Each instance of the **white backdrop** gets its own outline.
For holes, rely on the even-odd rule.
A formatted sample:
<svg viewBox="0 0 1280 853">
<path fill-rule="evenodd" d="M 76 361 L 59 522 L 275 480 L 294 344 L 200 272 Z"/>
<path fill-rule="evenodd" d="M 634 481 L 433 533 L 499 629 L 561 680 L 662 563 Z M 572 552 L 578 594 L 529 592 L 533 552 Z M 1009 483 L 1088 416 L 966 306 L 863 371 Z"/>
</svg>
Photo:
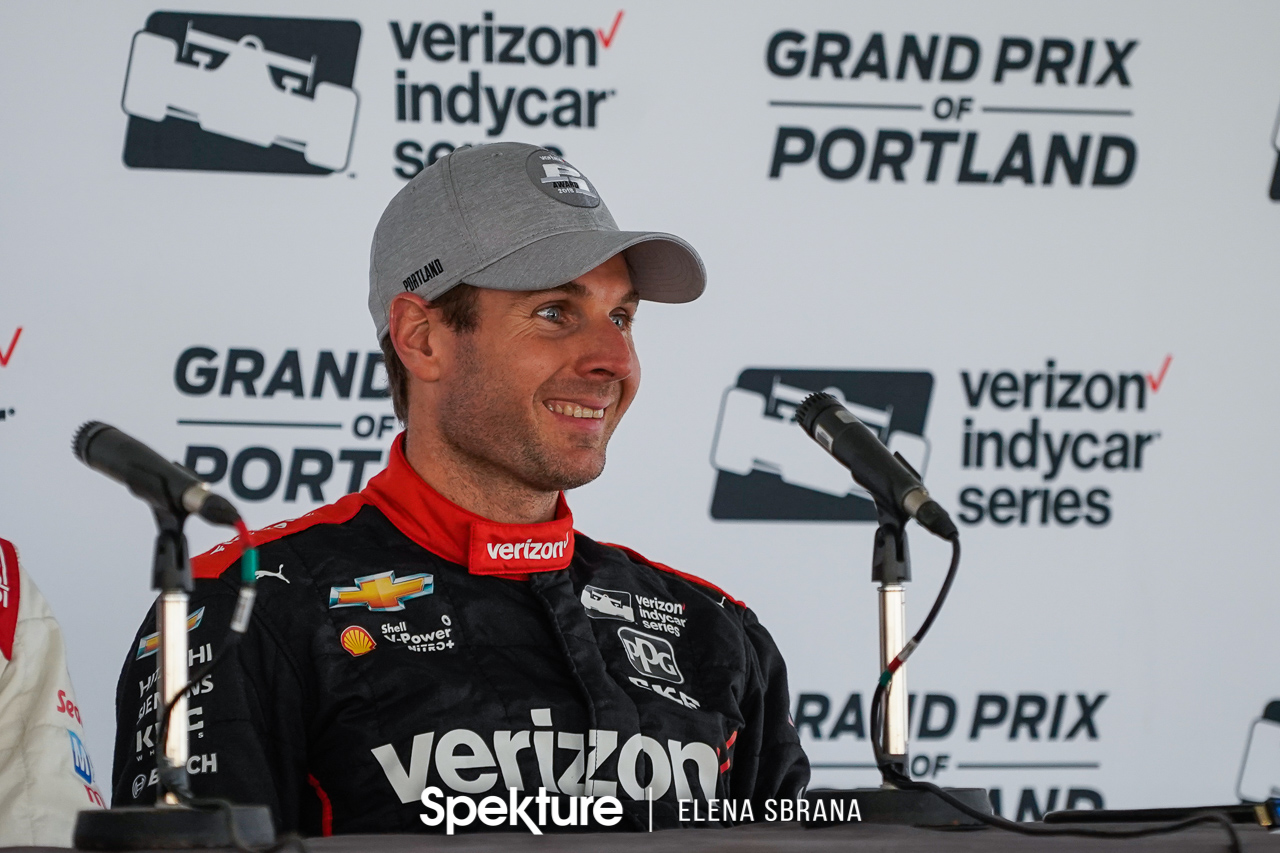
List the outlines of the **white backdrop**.
<svg viewBox="0 0 1280 853">
<path fill-rule="evenodd" d="M 1269 3 L 964 3 L 640 4 L 636 5 L 209 1 L 166 17 L 148 3 L 7 2 L 0 10 L 0 412 L 0 535 L 13 539 L 63 624 L 92 754 L 105 774 L 112 758 L 114 681 L 147 605 L 152 523 L 143 505 L 72 458 L 69 439 L 85 419 L 109 421 L 182 461 L 192 446 L 220 448 L 231 464 L 246 447 L 265 447 L 282 460 L 281 479 L 264 500 L 235 498 L 253 526 L 301 514 L 317 504 L 306 486 L 284 499 L 298 448 L 304 476 L 335 460 L 323 501 L 345 493 L 353 466 L 342 451 L 385 451 L 393 432 L 360 437 L 391 413 L 387 399 L 360 394 L 368 355 L 377 349 L 366 307 L 368 238 L 413 157 L 435 146 L 513 139 L 557 146 L 600 187 L 621 227 L 672 230 L 697 245 L 711 273 L 707 295 L 690 306 L 643 305 L 636 332 L 646 377 L 600 480 L 570 496 L 580 530 L 716 581 L 755 608 L 784 651 L 816 785 L 873 784 L 863 713 L 876 673 L 875 590 L 869 579 L 872 527 L 857 496 L 838 498 L 798 472 L 812 449 L 770 395 L 772 377 L 806 391 L 831 385 L 884 419 L 884 435 L 919 454 L 931 491 L 963 520 L 964 563 L 947 609 L 908 670 L 918 707 L 932 693 L 931 730 L 956 711 L 946 735 L 912 742 L 917 770 L 944 784 L 998 788 L 1007 817 L 1073 804 L 1130 807 L 1233 801 L 1250 726 L 1280 689 L 1267 664 L 1277 641 L 1269 531 L 1280 507 L 1275 446 L 1280 203 L 1270 200 L 1280 88 L 1280 9 Z M 483 27 L 489 11 L 495 26 L 524 28 L 507 57 L 526 56 L 532 31 L 545 61 L 568 29 L 577 31 L 575 63 L 498 62 L 506 35 L 496 32 L 492 63 L 475 35 L 467 62 L 425 55 L 427 30 L 439 57 L 464 24 Z M 144 66 L 137 48 L 130 85 L 171 109 L 163 123 L 121 109 L 134 35 L 177 23 L 191 61 Z M 234 41 L 251 32 L 277 57 L 274 83 L 249 75 L 203 89 L 183 81 L 221 73 L 210 35 Z M 995 437 L 965 466 L 966 432 L 1025 433 L 1036 419 L 1037 465 L 995 467 Z M 920 619 L 942 578 L 947 548 L 916 532 L 909 612 Z M 532 87 L 566 110 L 533 127 L 512 110 L 499 134 L 485 86 L 499 103 Z M 311 388 L 322 350 L 355 362 L 350 395 Z M 438 123 L 426 93 L 418 121 L 397 119 L 398 83 L 439 86 L 444 102 Z M 253 397 L 224 380 L 231 349 L 257 352 L 263 363 Z M 1115 455 L 1095 463 L 1089 439 L 1050 477 L 1063 434 L 1093 433 Z M 898 68 L 907 34 L 923 52 L 939 37 L 929 80 L 915 61 Z M 1071 409 L 1093 374 L 1093 403 L 1122 383 L 1128 404 Z M 300 397 L 287 370 L 270 397 L 267 384 L 290 350 L 298 354 Z M 261 458 L 239 471 L 240 491 L 270 484 Z M 305 30 L 296 17 L 358 22 L 354 69 L 351 25 Z M 1051 407 L 1041 378 L 1024 397 L 1025 374 L 1056 373 Z M 308 427 L 187 424 L 182 421 L 308 422 Z M 193 552 L 223 537 L 193 521 Z M 474 124 L 465 90 L 474 71 L 482 104 Z M 1075 185 L 1067 172 L 1085 134 L 1091 139 Z M 180 355 L 196 346 L 214 352 L 179 369 Z M 397 44 L 421 23 L 410 58 Z M 537 122 L 538 94 L 525 97 L 526 116 Z M 1044 174 L 1054 144 L 1060 149 L 1052 182 Z"/>
</svg>

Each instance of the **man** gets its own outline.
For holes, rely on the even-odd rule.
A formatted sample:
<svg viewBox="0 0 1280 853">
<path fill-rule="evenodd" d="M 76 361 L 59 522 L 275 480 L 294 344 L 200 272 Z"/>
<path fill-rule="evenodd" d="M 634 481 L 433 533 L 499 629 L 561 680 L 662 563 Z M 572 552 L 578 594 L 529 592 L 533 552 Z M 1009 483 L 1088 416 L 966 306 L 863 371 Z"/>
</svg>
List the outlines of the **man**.
<svg viewBox="0 0 1280 853">
<path fill-rule="evenodd" d="M 755 800 L 799 795 L 809 770 L 789 715 L 785 668 L 777 648 L 750 610 L 709 583 L 576 533 L 562 492 L 594 480 L 604 468 L 606 443 L 637 392 L 640 373 L 630 329 L 638 300 L 690 301 L 706 284 L 701 262 L 689 244 L 664 233 L 619 232 L 591 182 L 553 152 L 505 142 L 457 151 L 422 172 L 395 196 L 378 223 L 372 246 L 369 304 L 385 354 L 396 413 L 406 424 L 386 468 L 361 492 L 255 536 L 262 561 L 254 624 L 235 654 L 192 697 L 191 769 L 196 793 L 271 806 L 281 826 L 309 832 L 422 831 L 425 788 L 447 796 L 567 795 L 621 798 L 624 827 L 668 826 L 680 824 L 678 800 Z M 119 684 L 114 803 L 154 801 L 154 667 L 147 623 Z M 221 546 L 194 561 L 192 658 L 204 659 L 231 617 L 239 572 L 232 547 Z"/>
<path fill-rule="evenodd" d="M 0 538 L 0 846 L 71 846 L 74 825 L 79 810 L 104 807 L 98 784 L 84 741 L 82 721 L 68 674 L 61 631 L 45 599 L 20 564 L 15 546 Z"/>
</svg>

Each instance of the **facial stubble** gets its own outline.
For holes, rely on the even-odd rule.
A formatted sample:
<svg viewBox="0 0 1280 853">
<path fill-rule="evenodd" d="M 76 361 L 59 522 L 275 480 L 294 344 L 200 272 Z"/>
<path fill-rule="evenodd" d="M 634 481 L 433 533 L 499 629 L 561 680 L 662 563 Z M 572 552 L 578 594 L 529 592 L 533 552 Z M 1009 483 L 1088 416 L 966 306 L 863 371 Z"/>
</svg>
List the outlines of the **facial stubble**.
<svg viewBox="0 0 1280 853">
<path fill-rule="evenodd" d="M 605 466 L 606 446 L 616 423 L 607 423 L 600 438 L 581 438 L 580 449 L 596 451 L 577 465 L 555 451 L 538 429 L 534 419 L 538 414 L 522 391 L 505 386 L 503 373 L 486 366 L 469 334 L 461 334 L 458 339 L 456 378 L 439 414 L 440 435 L 446 444 L 476 471 L 486 473 L 499 488 L 503 480 L 540 492 L 553 492 L 577 488 L 599 477 Z M 560 392 L 568 396 L 599 395 L 599 384 L 585 382 L 578 388 L 560 388 Z"/>
</svg>

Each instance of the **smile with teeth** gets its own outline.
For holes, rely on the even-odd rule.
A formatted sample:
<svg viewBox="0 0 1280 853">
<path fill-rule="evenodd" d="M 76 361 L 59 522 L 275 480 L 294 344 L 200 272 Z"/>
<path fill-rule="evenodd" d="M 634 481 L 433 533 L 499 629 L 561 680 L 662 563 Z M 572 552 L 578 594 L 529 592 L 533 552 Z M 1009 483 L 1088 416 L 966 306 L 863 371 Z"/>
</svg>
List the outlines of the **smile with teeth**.
<svg viewBox="0 0 1280 853">
<path fill-rule="evenodd" d="M 584 407 L 579 404 L 557 401 L 545 401 L 544 404 L 549 411 L 571 417 L 586 419 L 603 419 L 606 408 L 595 409 Z"/>
</svg>

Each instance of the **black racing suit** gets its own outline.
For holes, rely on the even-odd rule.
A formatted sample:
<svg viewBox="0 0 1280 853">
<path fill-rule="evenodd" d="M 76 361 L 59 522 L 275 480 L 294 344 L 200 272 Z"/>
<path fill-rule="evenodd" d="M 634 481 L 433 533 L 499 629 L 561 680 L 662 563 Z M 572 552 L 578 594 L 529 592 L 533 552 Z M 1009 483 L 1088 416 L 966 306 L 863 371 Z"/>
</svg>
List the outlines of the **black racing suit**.
<svg viewBox="0 0 1280 853">
<path fill-rule="evenodd" d="M 555 522 L 503 526 L 467 512 L 435 493 L 409 466 L 397 439 L 389 466 L 364 489 L 296 520 L 255 533 L 260 558 L 257 607 L 244 641 L 199 685 L 190 701 L 190 774 L 196 794 L 270 806 L 280 827 L 310 834 L 423 831 L 421 792 L 435 785 L 446 795 L 508 796 L 510 790 L 618 797 L 624 805 L 623 828 L 647 827 L 651 797 L 654 827 L 679 826 L 678 799 L 752 801 L 757 819 L 767 798 L 796 798 L 808 783 L 809 767 L 792 722 L 784 660 L 753 612 L 709 583 L 576 533 L 562 497 Z M 155 802 L 156 668 L 154 611 L 140 630 L 118 683 L 113 805 Z M 192 561 L 197 583 L 191 600 L 190 661 L 196 666 L 216 652 L 232 616 L 240 572 L 237 547 L 227 543 Z"/>
</svg>

